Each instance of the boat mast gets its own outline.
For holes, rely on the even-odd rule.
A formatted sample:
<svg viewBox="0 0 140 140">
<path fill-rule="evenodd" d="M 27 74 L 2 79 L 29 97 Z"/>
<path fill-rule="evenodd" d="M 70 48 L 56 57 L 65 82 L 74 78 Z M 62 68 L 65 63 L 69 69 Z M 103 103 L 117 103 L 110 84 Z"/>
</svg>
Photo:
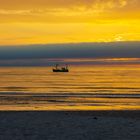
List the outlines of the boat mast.
<svg viewBox="0 0 140 140">
<path fill-rule="evenodd" d="M 66 64 L 65 68 L 68 69 L 68 65 Z"/>
<path fill-rule="evenodd" d="M 57 63 L 55 67 L 56 67 L 57 70 L 58 68 L 58 64 Z"/>
</svg>

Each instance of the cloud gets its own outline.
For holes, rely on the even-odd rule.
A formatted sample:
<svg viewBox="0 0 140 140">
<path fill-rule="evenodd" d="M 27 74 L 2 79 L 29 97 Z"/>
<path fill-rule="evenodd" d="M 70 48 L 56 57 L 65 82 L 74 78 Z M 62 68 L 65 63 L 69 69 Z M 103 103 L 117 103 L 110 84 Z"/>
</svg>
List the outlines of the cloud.
<svg viewBox="0 0 140 140">
<path fill-rule="evenodd" d="M 116 63 L 120 64 L 120 62 L 124 64 L 140 64 L 140 42 L 114 42 L 110 43 L 90 43 L 70 44 L 63 44 L 55 45 L 57 44 L 51 45 L 36 45 L 18 46 L 14 46 L 0 47 L 0 66 L 12 66 L 17 65 L 15 66 L 20 66 L 27 65 L 25 66 L 42 65 L 47 65 L 48 63 L 51 65 L 57 63 L 65 63 L 76 64 L 80 63 L 89 64 L 112 64 Z"/>
<path fill-rule="evenodd" d="M 27 15 L 32 13 L 32 11 L 30 10 L 10 10 L 0 9 L 0 14 L 5 15 Z"/>
<path fill-rule="evenodd" d="M 93 22 L 97 20 L 101 20 L 122 19 L 139 19 L 140 12 L 139 8 L 140 4 L 140 1 L 136 0 L 83 0 L 4 0 L 0 0 L 0 22 L 6 23 L 9 22 L 26 22 L 31 23 L 31 22 L 62 23 L 86 23 Z"/>
<path fill-rule="evenodd" d="M 118 5 L 120 7 L 124 6 L 131 0 L 76 0 L 78 1 L 74 0 L 50 0 L 52 1 L 48 0 L 20 0 L 21 1 L 17 0 L 11 0 L 13 1 L 9 0 L 0 0 L 1 5 L 0 6 L 1 7 L 5 8 L 9 8 L 11 9 L 16 7 L 17 9 L 19 8 L 21 9 L 22 7 L 26 8 L 33 7 L 42 7 L 59 8 L 66 7 L 81 6 L 79 5 L 83 6 L 83 5 L 87 7 L 91 7 L 92 5 L 105 4 L 110 5 L 112 8 L 112 5 Z M 139 0 L 132 0 L 130 1 L 136 2 Z"/>
<path fill-rule="evenodd" d="M 136 58 L 136 57 L 140 58 L 140 54 L 139 56 L 140 50 L 140 42 L 114 42 L 110 43 L 89 43 L 69 44 L 61 44 L 55 45 L 57 44 L 47 45 L 35 45 L 19 46 L 13 47 L 15 46 L 0 47 L 0 58 L 1 60 L 12 59 L 32 59 L 51 58 L 113 58 L 123 58 L 121 57 L 128 58 Z"/>
<path fill-rule="evenodd" d="M 0 44 L 30 44 L 53 43 L 86 42 L 90 42 L 115 41 L 113 40 L 119 41 L 123 40 L 126 41 L 130 40 L 132 41 L 136 40 L 140 40 L 139 34 L 140 30 L 139 26 L 140 24 L 140 0 L 0 0 L 0 37 Z M 120 35 L 121 37 L 115 36 Z"/>
<path fill-rule="evenodd" d="M 45 14 L 45 15 L 49 14 L 61 16 L 60 15 L 69 15 L 73 16 L 75 14 L 79 15 L 81 12 L 81 16 L 84 13 L 88 15 L 89 14 L 93 15 L 97 13 L 97 14 L 107 12 L 114 10 L 117 10 L 125 8 L 128 6 L 131 9 L 130 7 L 138 4 L 139 7 L 139 3 L 138 0 L 129 0 L 77 0 L 79 1 L 73 0 L 33 0 L 27 1 L 29 0 L 19 0 L 21 1 L 15 0 L 4 0 L 6 1 L 0 0 L 1 5 L 0 6 L 0 14 L 9 15 L 13 14 L 22 15 L 28 15 L 26 14 L 33 15 L 41 15 Z"/>
</svg>

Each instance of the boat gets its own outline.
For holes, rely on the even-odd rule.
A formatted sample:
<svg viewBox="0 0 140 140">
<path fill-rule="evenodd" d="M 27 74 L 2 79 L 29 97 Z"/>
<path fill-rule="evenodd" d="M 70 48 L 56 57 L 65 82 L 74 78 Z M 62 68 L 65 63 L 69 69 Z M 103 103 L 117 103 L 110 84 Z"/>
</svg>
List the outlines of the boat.
<svg viewBox="0 0 140 140">
<path fill-rule="evenodd" d="M 64 67 L 59 68 L 59 65 L 57 64 L 56 64 L 54 69 L 53 67 L 53 72 L 69 72 L 68 66 L 67 65 Z"/>
</svg>

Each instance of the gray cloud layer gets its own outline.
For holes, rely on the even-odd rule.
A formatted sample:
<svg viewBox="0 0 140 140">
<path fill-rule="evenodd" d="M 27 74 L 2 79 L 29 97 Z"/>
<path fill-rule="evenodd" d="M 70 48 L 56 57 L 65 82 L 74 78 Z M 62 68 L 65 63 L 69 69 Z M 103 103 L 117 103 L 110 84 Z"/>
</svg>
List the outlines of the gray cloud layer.
<svg viewBox="0 0 140 140">
<path fill-rule="evenodd" d="M 89 43 L 73 44 L 69 44 L 49 45 L 38 45 L 18 46 L 6 46 L 0 47 L 0 66 L 18 66 L 22 65 L 26 66 L 41 65 L 46 65 L 46 63 L 52 64 L 53 63 L 58 61 L 59 63 L 59 59 L 62 58 L 62 62 L 64 58 L 140 58 L 140 42 L 114 42 L 110 43 Z M 102 64 L 102 61 L 98 62 L 98 60 L 96 63 Z M 88 63 L 90 64 L 90 62 L 85 62 L 85 64 Z M 51 60 L 49 59 L 53 59 L 53 61 Z M 139 62 L 140 61 L 136 62 L 139 63 Z"/>
<path fill-rule="evenodd" d="M 39 45 L 19 46 L 6 46 L 0 47 L 0 60 L 11 59 L 17 59 L 36 58 L 97 58 L 102 58 L 107 57 L 105 58 L 114 57 L 140 57 L 140 42 L 114 42 L 110 43 L 89 43 L 73 44 L 69 44 L 49 45 Z"/>
</svg>

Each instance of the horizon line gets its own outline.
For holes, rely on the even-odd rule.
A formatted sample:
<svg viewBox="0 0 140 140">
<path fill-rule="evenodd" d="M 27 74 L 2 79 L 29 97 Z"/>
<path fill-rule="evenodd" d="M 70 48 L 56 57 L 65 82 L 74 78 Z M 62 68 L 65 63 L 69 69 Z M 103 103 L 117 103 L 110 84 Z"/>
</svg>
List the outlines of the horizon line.
<svg viewBox="0 0 140 140">
<path fill-rule="evenodd" d="M 48 45 L 68 45 L 73 44 L 71 45 L 84 44 L 102 44 L 117 43 L 140 43 L 140 41 L 136 40 L 137 41 L 117 41 L 103 42 L 75 42 L 61 43 L 44 43 L 40 44 L 42 43 L 34 44 L 22 44 L 8 45 L 0 45 L 0 47 L 15 47 L 28 46 L 32 46 L 43 45 L 41 46 Z"/>
</svg>

